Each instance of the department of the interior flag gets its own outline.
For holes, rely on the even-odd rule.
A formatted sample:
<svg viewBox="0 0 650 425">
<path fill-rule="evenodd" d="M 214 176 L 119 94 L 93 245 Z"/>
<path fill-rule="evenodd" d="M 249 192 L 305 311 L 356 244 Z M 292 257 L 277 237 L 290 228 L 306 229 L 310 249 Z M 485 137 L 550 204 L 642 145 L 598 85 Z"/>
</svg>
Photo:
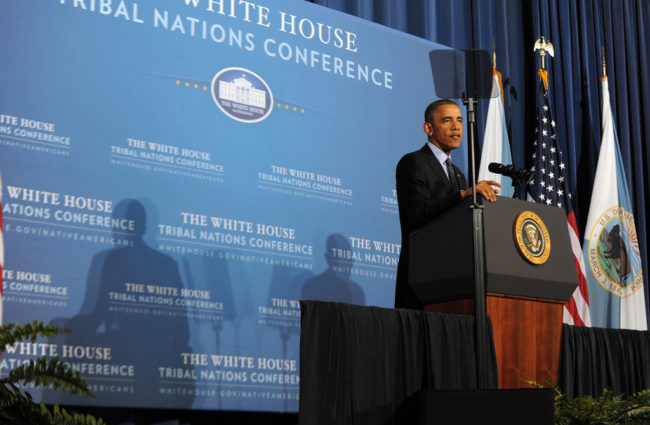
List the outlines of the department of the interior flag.
<svg viewBox="0 0 650 425">
<path fill-rule="evenodd" d="M 602 128 L 603 135 L 597 167 L 583 245 L 584 258 L 588 265 L 587 276 L 591 301 L 590 305 L 592 325 L 600 327 L 647 330 L 646 314 L 641 261 L 639 246 L 628 188 L 621 158 L 617 135 L 611 110 L 607 78 L 602 78 L 603 117 Z"/>
</svg>

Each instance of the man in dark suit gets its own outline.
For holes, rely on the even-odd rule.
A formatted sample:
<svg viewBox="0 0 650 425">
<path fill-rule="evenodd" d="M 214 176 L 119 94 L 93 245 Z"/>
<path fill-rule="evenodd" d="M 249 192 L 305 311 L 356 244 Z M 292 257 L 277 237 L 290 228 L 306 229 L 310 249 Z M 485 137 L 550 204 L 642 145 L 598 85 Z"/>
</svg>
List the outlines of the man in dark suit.
<svg viewBox="0 0 650 425">
<path fill-rule="evenodd" d="M 460 169 L 451 163 L 451 152 L 461 146 L 463 134 L 463 119 L 461 111 L 456 103 L 447 99 L 442 99 L 432 103 L 426 108 L 423 129 L 429 141 L 420 150 L 406 154 L 399 162 L 396 169 L 396 185 L 402 237 L 402 248 L 398 266 L 395 300 L 395 307 L 404 308 L 423 309 L 423 306 L 408 284 L 408 235 L 467 197 L 472 195 L 472 188 L 467 188 L 466 180 Z M 476 184 L 477 193 L 489 201 L 494 202 L 501 186 L 497 181 L 481 181 Z"/>
</svg>

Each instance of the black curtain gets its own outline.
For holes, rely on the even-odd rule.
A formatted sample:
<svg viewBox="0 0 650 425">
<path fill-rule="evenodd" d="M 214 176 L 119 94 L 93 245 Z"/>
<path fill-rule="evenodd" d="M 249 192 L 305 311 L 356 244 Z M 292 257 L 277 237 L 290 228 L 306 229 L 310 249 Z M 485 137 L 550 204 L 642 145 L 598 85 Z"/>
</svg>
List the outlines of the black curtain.
<svg viewBox="0 0 650 425">
<path fill-rule="evenodd" d="M 301 301 L 300 386 L 300 424 L 371 424 L 400 423 L 398 409 L 412 395 L 421 390 L 468 390 L 477 388 L 474 330 L 474 316 L 441 314 L 402 309 L 390 309 L 314 301 Z M 497 386 L 496 358 L 491 345 L 489 377 L 492 389 Z M 492 330 L 488 325 L 490 341 L 492 341 Z"/>
<path fill-rule="evenodd" d="M 610 389 L 620 395 L 629 395 L 645 389 L 650 388 L 650 333 L 641 331 L 595 328 L 588 328 L 563 325 L 560 385 L 569 400 L 575 397 L 588 395 L 595 397 L 601 396 L 603 389 Z"/>
</svg>

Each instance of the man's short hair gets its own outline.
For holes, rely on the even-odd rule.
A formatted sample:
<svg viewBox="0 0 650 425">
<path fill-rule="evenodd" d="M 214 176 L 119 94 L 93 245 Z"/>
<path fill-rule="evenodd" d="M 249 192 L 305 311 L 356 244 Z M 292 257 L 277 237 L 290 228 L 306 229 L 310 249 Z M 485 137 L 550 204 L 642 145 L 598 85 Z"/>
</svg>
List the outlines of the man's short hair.
<svg viewBox="0 0 650 425">
<path fill-rule="evenodd" d="M 432 117 L 437 108 L 444 105 L 452 104 L 458 106 L 458 104 L 452 100 L 448 99 L 439 99 L 429 104 L 425 110 L 424 115 L 425 122 L 428 122 L 432 124 Z"/>
</svg>

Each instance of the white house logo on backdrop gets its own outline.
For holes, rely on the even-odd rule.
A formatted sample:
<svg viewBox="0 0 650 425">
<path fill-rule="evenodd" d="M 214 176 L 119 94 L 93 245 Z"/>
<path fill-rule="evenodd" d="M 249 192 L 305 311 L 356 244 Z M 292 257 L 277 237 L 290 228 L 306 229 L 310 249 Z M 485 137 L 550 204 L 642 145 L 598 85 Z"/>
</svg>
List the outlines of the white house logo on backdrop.
<svg viewBox="0 0 650 425">
<path fill-rule="evenodd" d="M 252 123 L 264 120 L 272 112 L 273 98 L 272 93 L 269 87 L 263 79 L 253 72 L 244 68 L 230 67 L 222 70 L 215 75 L 212 81 L 211 90 L 214 101 L 225 114 L 234 119 L 241 122 Z"/>
</svg>

